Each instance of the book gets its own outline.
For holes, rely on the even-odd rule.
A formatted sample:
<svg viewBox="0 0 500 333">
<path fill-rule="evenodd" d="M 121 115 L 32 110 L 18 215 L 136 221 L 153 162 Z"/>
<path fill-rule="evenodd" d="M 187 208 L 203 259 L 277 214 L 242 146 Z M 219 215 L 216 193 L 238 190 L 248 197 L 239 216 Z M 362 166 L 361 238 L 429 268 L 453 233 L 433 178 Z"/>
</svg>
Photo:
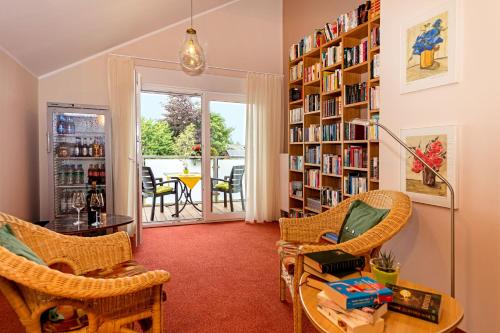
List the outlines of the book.
<svg viewBox="0 0 500 333">
<path fill-rule="evenodd" d="M 304 259 L 304 263 L 322 273 L 337 274 L 344 272 L 363 268 L 365 263 L 364 261 L 364 257 L 358 256 L 354 256 L 341 250 L 330 250 L 328 251 L 323 251 L 305 254 Z"/>
<path fill-rule="evenodd" d="M 329 232 L 327 233 L 325 233 L 321 238 L 325 240 L 330 243 L 337 244 L 338 242 L 338 234 L 333 233 Z M 339 193 L 340 193 L 340 191 L 336 192 Z"/>
<path fill-rule="evenodd" d="M 372 306 L 368 307 L 363 307 L 359 309 L 352 309 L 348 310 L 342 308 L 328 297 L 324 291 L 317 294 L 318 304 L 331 309 L 338 313 L 342 313 L 348 316 L 365 322 L 368 324 L 373 324 L 380 318 L 387 313 L 388 309 L 388 303 L 380 304 L 376 304 Z"/>
<path fill-rule="evenodd" d="M 374 279 L 367 277 L 350 279 L 326 283 L 329 288 L 323 289 L 330 299 L 331 299 L 344 309 L 349 309 L 360 308 L 366 306 L 371 306 L 375 304 L 381 304 L 391 302 L 393 293 L 392 290 L 377 282 Z"/>
<path fill-rule="evenodd" d="M 389 309 L 392 311 L 401 313 L 431 322 L 435 323 L 439 323 L 441 312 L 441 308 L 442 296 L 438 294 L 423 291 L 389 284 L 387 285 L 393 292 L 393 300 L 389 304 Z"/>
<path fill-rule="evenodd" d="M 317 308 L 320 313 L 328 319 L 335 325 L 343 332 L 348 333 L 383 333 L 384 329 L 384 319 L 380 318 L 373 324 L 368 324 L 362 321 L 351 318 L 343 314 L 338 313 L 333 310 L 318 304 Z"/>
<path fill-rule="evenodd" d="M 312 287 L 323 291 L 327 287 L 325 283 L 328 282 L 335 282 L 340 280 L 344 278 L 349 279 L 359 277 L 360 273 L 356 271 L 345 272 L 338 275 L 334 275 L 326 273 L 321 273 L 308 265 L 304 265 L 304 271 L 310 274 L 310 275 L 306 281 L 307 284 Z M 309 285 L 309 277 L 312 282 Z M 319 281 L 319 283 L 315 282 Z"/>
</svg>

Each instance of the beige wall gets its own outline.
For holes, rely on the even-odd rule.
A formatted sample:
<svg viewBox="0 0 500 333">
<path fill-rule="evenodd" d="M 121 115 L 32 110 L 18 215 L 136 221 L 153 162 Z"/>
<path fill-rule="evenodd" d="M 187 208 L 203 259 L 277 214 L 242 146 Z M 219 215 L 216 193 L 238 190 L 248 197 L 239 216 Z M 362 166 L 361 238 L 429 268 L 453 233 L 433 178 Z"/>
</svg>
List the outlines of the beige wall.
<svg viewBox="0 0 500 333">
<path fill-rule="evenodd" d="M 194 25 L 198 32 L 200 41 L 205 49 L 209 65 L 253 71 L 282 73 L 282 0 L 242 0 L 195 19 Z M 106 53 L 98 57 L 40 79 L 39 108 L 40 153 L 39 157 L 40 169 L 40 215 L 46 218 L 50 212 L 47 199 L 48 184 L 47 173 L 47 157 L 44 138 L 46 131 L 46 102 L 60 102 L 108 105 L 107 86 Z M 178 57 L 178 52 L 188 23 L 182 23 L 161 32 L 112 51 L 112 53 L 176 61 Z M 146 63 L 142 61 L 137 64 L 170 68 L 157 63 Z M 235 75 L 233 72 L 217 71 L 219 75 Z"/>
<path fill-rule="evenodd" d="M 0 50 L 0 160 L 0 211 L 8 213 L 27 220 L 34 221 L 38 220 L 38 152 L 37 121 L 38 117 L 37 110 L 37 94 L 38 86 L 37 79 L 6 54 Z"/>
</svg>

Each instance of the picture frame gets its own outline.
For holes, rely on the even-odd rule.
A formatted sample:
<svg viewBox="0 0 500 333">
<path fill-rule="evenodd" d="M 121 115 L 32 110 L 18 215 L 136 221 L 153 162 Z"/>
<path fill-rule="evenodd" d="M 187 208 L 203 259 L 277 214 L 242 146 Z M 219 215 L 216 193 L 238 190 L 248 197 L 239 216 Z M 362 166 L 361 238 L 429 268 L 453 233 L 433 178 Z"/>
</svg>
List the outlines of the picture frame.
<svg viewBox="0 0 500 333">
<path fill-rule="evenodd" d="M 463 24 L 457 24 L 461 13 L 460 0 L 443 0 L 412 17 L 406 19 L 401 23 L 400 38 L 401 42 L 400 49 L 400 93 L 402 94 L 459 82 L 461 61 L 460 42 L 462 34 L 459 30 Z"/>
<path fill-rule="evenodd" d="M 457 161 L 458 127 L 455 125 L 401 129 L 400 136 L 407 145 L 415 149 L 417 153 L 429 164 L 445 178 L 448 180 L 455 190 L 455 208 L 458 208 L 458 174 Z M 450 207 L 450 194 L 446 184 L 433 174 L 407 151 L 402 146 L 401 151 L 401 180 L 400 187 L 401 191 L 407 194 L 415 202 L 445 207 Z"/>
</svg>

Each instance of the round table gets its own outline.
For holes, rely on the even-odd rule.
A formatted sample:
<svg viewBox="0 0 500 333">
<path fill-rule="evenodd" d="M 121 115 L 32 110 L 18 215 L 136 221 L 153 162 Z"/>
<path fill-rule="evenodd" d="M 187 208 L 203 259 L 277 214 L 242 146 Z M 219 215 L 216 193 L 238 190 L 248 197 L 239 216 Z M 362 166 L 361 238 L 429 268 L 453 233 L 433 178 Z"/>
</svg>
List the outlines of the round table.
<svg viewBox="0 0 500 333">
<path fill-rule="evenodd" d="M 397 284 L 409 288 L 422 290 L 435 293 L 442 295 L 442 312 L 439 324 L 436 324 L 395 312 L 389 311 L 383 317 L 385 321 L 385 326 L 384 333 L 398 333 L 402 332 L 409 333 L 422 333 L 451 332 L 460 322 L 464 314 L 463 309 L 457 301 L 450 296 L 411 282 L 400 279 Z M 317 328 L 319 332 L 330 333 L 342 333 L 342 331 L 328 319 L 321 314 L 317 309 L 317 298 L 318 290 L 307 285 L 306 280 L 309 274 L 305 273 L 301 276 L 299 291 L 300 301 L 305 313 L 313 325 Z M 370 273 L 363 272 L 363 276 L 368 276 L 373 277 Z"/>
<path fill-rule="evenodd" d="M 89 226 L 86 220 L 82 219 L 85 223 L 78 225 L 72 224 L 76 221 L 76 217 L 71 217 L 57 218 L 49 222 L 45 227 L 51 230 L 62 234 L 71 235 L 76 235 L 83 236 L 87 234 L 92 233 L 99 231 L 106 231 L 111 229 L 113 233 L 117 232 L 119 227 L 124 226 L 133 222 L 134 220 L 133 218 L 128 216 L 108 214 L 101 217 L 101 225 L 97 226 Z"/>
<path fill-rule="evenodd" d="M 197 210 L 201 212 L 202 210 L 198 208 L 196 203 L 193 202 L 192 196 L 192 192 L 193 188 L 197 185 L 200 180 L 202 179 L 201 174 L 195 173 L 190 173 L 186 174 L 180 174 L 170 175 L 169 177 L 173 179 L 179 179 L 181 186 L 181 193 L 178 200 L 184 195 L 185 201 L 182 207 L 179 211 L 180 214 L 184 210 L 188 202 Z"/>
</svg>

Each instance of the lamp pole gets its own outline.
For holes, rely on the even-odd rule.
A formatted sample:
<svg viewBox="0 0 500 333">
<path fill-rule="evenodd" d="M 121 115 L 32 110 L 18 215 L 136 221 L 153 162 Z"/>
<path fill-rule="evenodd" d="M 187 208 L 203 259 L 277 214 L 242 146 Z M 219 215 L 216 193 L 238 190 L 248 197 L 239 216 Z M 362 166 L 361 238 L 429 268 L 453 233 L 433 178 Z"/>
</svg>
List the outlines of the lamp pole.
<svg viewBox="0 0 500 333">
<path fill-rule="evenodd" d="M 393 132 L 384 125 L 378 122 L 373 120 L 356 119 L 351 122 L 355 124 L 379 126 L 381 128 L 403 147 L 413 156 L 417 159 L 426 167 L 436 176 L 445 183 L 450 193 L 450 200 L 451 198 L 450 207 L 451 211 L 450 215 L 451 233 L 451 272 L 450 281 L 451 287 L 450 293 L 452 297 L 455 297 L 455 207 L 455 193 L 453 187 L 448 180 L 427 163 L 424 159 L 417 155 L 414 149 L 410 147 L 404 142 Z"/>
</svg>

